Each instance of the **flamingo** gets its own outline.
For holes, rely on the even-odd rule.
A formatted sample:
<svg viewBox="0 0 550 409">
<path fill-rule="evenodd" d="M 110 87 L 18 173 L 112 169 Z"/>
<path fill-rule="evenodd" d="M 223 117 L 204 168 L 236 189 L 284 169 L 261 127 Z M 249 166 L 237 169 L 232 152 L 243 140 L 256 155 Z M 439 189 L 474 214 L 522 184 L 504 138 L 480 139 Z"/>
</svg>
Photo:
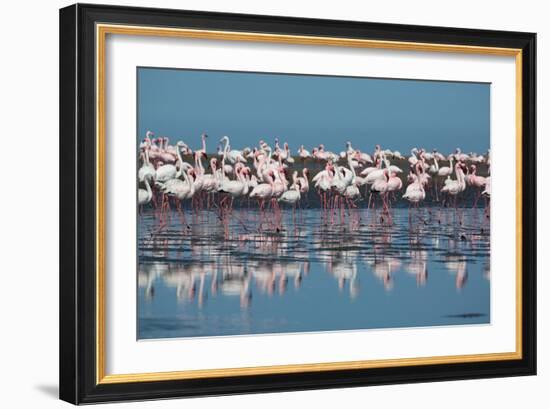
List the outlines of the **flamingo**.
<svg viewBox="0 0 550 409">
<path fill-rule="evenodd" d="M 243 163 L 238 163 L 235 169 L 236 180 L 225 179 L 221 182 L 217 192 L 228 193 L 232 198 L 232 199 L 246 195 L 248 192 L 248 184 L 244 182 L 242 175 L 242 171 L 244 167 Z"/>
<path fill-rule="evenodd" d="M 211 174 L 203 174 L 203 190 L 209 193 L 216 192 L 219 186 L 219 175 L 217 167 L 217 158 L 211 158 L 210 163 Z"/>
<path fill-rule="evenodd" d="M 182 217 L 185 223 L 185 216 L 181 209 L 181 204 L 187 199 L 191 199 L 194 195 L 194 185 L 192 179 L 193 169 L 187 169 L 187 171 L 182 171 L 181 174 L 183 176 L 184 180 L 177 178 L 169 180 L 159 188 L 165 196 L 165 200 L 163 204 L 163 209 L 169 206 L 168 198 L 172 197 L 177 200 L 177 207 L 178 211 Z"/>
<path fill-rule="evenodd" d="M 351 160 L 352 155 L 348 151 L 348 164 L 350 168 L 351 177 L 344 193 L 344 195 L 348 200 L 349 205 L 353 202 L 350 202 L 360 197 L 360 193 L 359 189 L 357 185 L 357 178 L 355 170 L 352 163 L 352 158 Z M 350 146 L 351 148 L 351 143 Z"/>
<path fill-rule="evenodd" d="M 368 167 L 361 171 L 360 174 L 360 175 L 365 177 L 369 175 L 370 173 L 380 169 L 381 167 L 381 160 L 379 157 L 376 161 L 375 166 Z"/>
<path fill-rule="evenodd" d="M 254 187 L 250 193 L 250 198 L 257 198 L 263 200 L 270 199 L 273 191 L 273 182 L 272 172 L 268 172 L 268 178 L 269 182 L 265 183 L 260 183 L 255 187 Z"/>
<path fill-rule="evenodd" d="M 389 170 L 389 174 L 388 185 L 387 189 L 389 192 L 393 192 L 401 190 L 403 184 L 401 179 L 398 177 L 396 172 L 390 172 Z"/>
<path fill-rule="evenodd" d="M 308 168 L 303 168 L 302 171 L 302 175 L 301 177 L 297 177 L 297 182 L 300 188 L 300 193 L 307 195 L 309 191 L 309 179 L 308 181 L 309 176 L 309 172 Z"/>
<path fill-rule="evenodd" d="M 393 153 L 393 157 L 396 159 L 403 160 L 406 158 L 398 151 L 394 151 Z"/>
<path fill-rule="evenodd" d="M 412 203 L 417 204 L 425 199 L 426 196 L 423 184 L 418 181 L 415 181 L 407 186 L 406 192 L 402 197 Z"/>
<path fill-rule="evenodd" d="M 382 150 L 381 152 L 381 147 L 378 143 L 376 146 L 375 144 L 375 150 L 373 154 L 374 161 L 376 162 L 380 157 Z"/>
<path fill-rule="evenodd" d="M 311 156 L 310 152 L 305 149 L 303 144 L 302 144 L 298 150 L 298 154 L 300 158 L 304 161 L 309 158 L 311 157 Z"/>
<path fill-rule="evenodd" d="M 163 162 L 159 162 L 159 166 L 156 170 L 155 180 L 157 184 L 162 184 L 172 179 L 176 178 L 178 171 L 175 165 L 171 164 L 163 164 Z"/>
<path fill-rule="evenodd" d="M 289 164 L 291 165 L 295 162 L 293 157 L 291 156 L 290 149 L 288 143 L 285 142 L 284 145 L 284 150 L 285 154 L 284 161 Z"/>
<path fill-rule="evenodd" d="M 417 156 L 418 152 L 419 152 L 417 148 L 412 148 L 410 154 L 411 152 L 411 156 L 408 159 L 410 165 L 414 166 L 418 162 L 418 158 Z"/>
<path fill-rule="evenodd" d="M 146 146 L 142 151 L 141 156 L 143 163 L 138 172 L 138 178 L 141 183 L 146 179 L 154 183 L 156 176 L 156 172 L 154 166 L 150 163 L 149 158 L 149 154 L 148 149 Z"/>
<path fill-rule="evenodd" d="M 456 204 L 457 196 L 465 190 L 466 186 L 465 178 L 463 170 L 464 165 L 460 162 L 455 163 L 455 170 L 456 178 L 458 178 L 454 180 L 449 177 L 445 182 L 445 186 L 440 191 L 446 193 L 453 197 L 454 201 L 454 206 L 456 210 Z"/>
<path fill-rule="evenodd" d="M 371 199 L 373 194 L 378 194 L 382 201 L 383 209 L 384 213 L 388 214 L 391 223 L 391 217 L 389 213 L 389 207 L 387 201 L 387 195 L 389 191 L 389 183 L 388 185 L 389 177 L 389 171 L 387 168 L 382 170 L 382 177 L 377 179 L 372 183 L 369 198 L 368 208 L 370 205 Z M 374 200 L 373 205 L 374 207 Z"/>
<path fill-rule="evenodd" d="M 294 183 L 292 185 L 290 189 L 285 191 L 278 199 L 278 201 L 288 204 L 293 205 L 295 211 L 296 203 L 301 199 L 300 191 L 297 179 L 298 172 L 294 171 L 292 178 Z"/>
<path fill-rule="evenodd" d="M 312 181 L 314 184 L 314 186 L 318 191 L 324 209 L 326 209 L 327 201 L 327 194 L 331 188 L 333 176 L 333 168 L 331 163 L 327 162 L 324 170 L 319 172 L 313 177 Z"/>
<path fill-rule="evenodd" d="M 355 159 L 360 163 L 364 165 L 365 164 L 369 163 L 370 164 L 374 163 L 372 157 L 367 153 L 362 152 L 358 150 L 356 150 L 354 154 Z"/>
<path fill-rule="evenodd" d="M 144 146 L 149 147 L 151 146 L 151 137 L 155 135 L 154 134 L 152 131 L 148 130 L 147 129 L 143 143 L 144 141 Z M 141 149 L 141 146 L 140 147 Z"/>
<path fill-rule="evenodd" d="M 169 139 L 166 137 L 162 138 L 160 138 L 161 142 L 160 154 L 159 155 L 161 161 L 166 164 L 171 164 L 175 163 L 177 159 L 176 152 L 175 148 L 173 146 L 169 146 Z"/>
<path fill-rule="evenodd" d="M 482 176 L 476 175 L 477 169 L 475 164 L 470 165 L 470 172 L 466 178 L 466 183 L 476 189 L 476 193 L 473 205 L 475 208 L 479 199 L 482 193 L 481 189 L 485 187 L 486 182 L 486 178 Z"/>
<path fill-rule="evenodd" d="M 139 188 L 138 191 L 138 205 L 140 206 L 140 210 L 141 212 L 141 207 L 149 203 L 151 200 L 153 196 L 151 188 L 149 182 L 148 178 L 145 178 L 143 182 L 144 182 L 146 189 Z"/>
<path fill-rule="evenodd" d="M 204 155 L 206 156 L 207 152 L 206 151 L 206 138 L 209 136 L 205 133 L 202 133 L 201 136 L 201 149 L 194 151 L 196 152 L 200 152 Z"/>
<path fill-rule="evenodd" d="M 476 164 L 472 164 L 470 167 L 470 172 L 466 178 L 466 181 L 468 185 L 473 186 L 477 188 L 481 188 L 485 186 L 486 182 L 486 178 L 482 176 L 480 176 L 476 174 L 477 170 Z"/>
<path fill-rule="evenodd" d="M 150 137 L 155 135 L 152 131 L 147 131 L 146 134 L 145 141 L 145 145 L 148 147 L 149 151 L 149 157 L 150 161 L 156 162 L 159 158 L 160 153 L 160 149 L 156 144 L 156 139 Z"/>
<path fill-rule="evenodd" d="M 424 201 L 426 196 L 424 188 L 424 185 L 420 179 L 419 174 L 419 166 L 416 166 L 416 175 L 412 174 L 416 177 L 411 178 L 414 180 L 407 187 L 405 194 L 404 193 L 403 198 L 409 201 L 409 225 L 412 220 L 411 218 L 410 207 L 411 203 L 417 209 L 420 202 Z"/>
<path fill-rule="evenodd" d="M 223 153 L 225 157 L 229 162 L 229 163 L 233 165 L 237 163 L 238 162 L 246 163 L 246 159 L 243 155 L 242 151 L 236 150 L 230 150 L 229 138 L 228 136 L 224 136 L 220 141 L 220 143 L 225 143 L 224 150 L 223 148 Z"/>
<path fill-rule="evenodd" d="M 466 187 L 466 181 L 465 183 L 464 173 L 462 169 L 462 164 L 458 161 L 455 166 L 455 172 L 457 179 L 455 180 L 450 179 L 446 181 L 445 186 L 441 190 L 442 192 L 446 192 L 454 196 L 455 196 L 464 191 Z"/>
<path fill-rule="evenodd" d="M 270 182 L 266 183 L 260 183 L 255 187 L 254 187 L 250 193 L 250 198 L 257 199 L 259 205 L 259 209 L 263 218 L 264 205 L 265 207 L 265 202 L 271 199 L 273 194 L 274 186 L 274 180 L 273 171 L 269 171 L 267 176 Z"/>
<path fill-rule="evenodd" d="M 383 180 L 386 178 L 387 168 L 384 169 L 380 168 L 376 168 L 369 172 L 366 176 L 366 183 L 370 185 L 371 185 L 378 180 Z"/>
<path fill-rule="evenodd" d="M 437 167 L 438 171 L 437 172 L 437 176 L 442 177 L 447 177 L 453 174 L 453 157 L 451 156 L 449 160 L 451 164 L 447 167 L 439 167 L 438 165 L 437 158 L 435 159 L 435 163 Z"/>
<path fill-rule="evenodd" d="M 469 160 L 469 156 L 466 154 L 462 153 L 461 149 L 460 148 L 456 148 L 454 155 L 453 155 L 456 160 L 459 161 L 464 162 L 468 160 Z"/>
<path fill-rule="evenodd" d="M 174 197 L 180 201 L 191 198 L 195 194 L 193 179 L 194 169 L 187 169 L 186 171 L 182 171 L 181 175 L 184 179 L 174 178 L 169 180 L 160 187 L 160 190 L 166 195 L 170 197 Z"/>
</svg>

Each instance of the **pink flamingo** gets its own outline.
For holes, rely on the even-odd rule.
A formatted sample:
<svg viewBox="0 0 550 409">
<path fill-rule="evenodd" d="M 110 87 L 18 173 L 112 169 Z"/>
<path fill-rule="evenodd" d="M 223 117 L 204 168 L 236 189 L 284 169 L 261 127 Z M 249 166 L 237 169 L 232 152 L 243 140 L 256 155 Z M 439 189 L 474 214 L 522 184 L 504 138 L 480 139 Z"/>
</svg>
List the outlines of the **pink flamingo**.
<svg viewBox="0 0 550 409">
<path fill-rule="evenodd" d="M 154 163 L 158 162 L 160 159 L 160 147 L 155 143 L 161 139 L 154 139 L 154 138 L 148 140 L 149 152 L 149 159 Z M 150 135 L 154 135 L 151 131 Z M 147 137 L 146 140 L 147 142 Z"/>
<path fill-rule="evenodd" d="M 389 172 L 389 176 L 387 184 L 387 189 L 388 193 L 392 193 L 392 194 L 395 199 L 395 192 L 400 191 L 402 188 L 403 184 L 402 179 L 398 177 L 396 172 L 390 171 Z"/>
<path fill-rule="evenodd" d="M 171 146 L 168 145 L 169 141 L 170 140 L 166 137 L 162 138 L 161 139 L 161 144 L 160 159 L 163 163 L 167 164 L 171 164 L 175 163 L 177 159 L 175 147 Z"/>
<path fill-rule="evenodd" d="M 477 168 L 475 164 L 470 165 L 470 172 L 466 178 L 466 183 L 476 189 L 476 193 L 475 198 L 473 205 L 474 209 L 476 207 L 480 196 L 481 196 L 482 188 L 484 188 L 486 184 L 486 178 L 482 176 L 476 175 Z"/>
</svg>

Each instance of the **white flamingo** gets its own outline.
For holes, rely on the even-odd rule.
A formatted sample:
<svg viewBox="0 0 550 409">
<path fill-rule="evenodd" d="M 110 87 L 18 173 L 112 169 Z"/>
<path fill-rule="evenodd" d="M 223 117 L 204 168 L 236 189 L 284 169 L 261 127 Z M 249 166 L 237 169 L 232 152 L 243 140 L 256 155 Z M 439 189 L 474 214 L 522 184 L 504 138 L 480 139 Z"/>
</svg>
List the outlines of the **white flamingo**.
<svg viewBox="0 0 550 409">
<path fill-rule="evenodd" d="M 210 193 L 214 193 L 218 191 L 219 185 L 220 179 L 219 181 L 219 176 L 217 168 L 217 158 L 211 158 L 210 162 L 210 166 L 212 173 L 210 174 L 204 174 L 202 188 L 204 192 Z"/>
<path fill-rule="evenodd" d="M 306 167 L 302 169 L 302 174 L 303 176 L 297 178 L 297 181 L 300 187 L 300 193 L 303 193 L 307 195 L 309 191 L 309 183 L 308 179 L 309 175 L 309 171 Z"/>
<path fill-rule="evenodd" d="M 304 148 L 304 144 L 303 146 L 302 144 L 298 150 L 298 154 L 300 158 L 304 161 L 308 158 L 312 157 L 311 156 L 310 152 Z"/>
<path fill-rule="evenodd" d="M 139 188 L 138 191 L 138 203 L 140 207 L 145 205 L 149 203 L 151 201 L 153 194 L 150 186 L 149 181 L 146 177 L 143 182 L 144 182 L 146 189 Z"/>
<path fill-rule="evenodd" d="M 154 166 L 150 163 L 149 158 L 149 151 L 148 147 L 145 147 L 142 152 L 142 157 L 143 163 L 138 172 L 138 178 L 141 183 L 146 179 L 153 183 L 154 183 L 156 176 L 156 172 Z"/>
<path fill-rule="evenodd" d="M 410 153 L 411 153 L 411 155 L 408 159 L 410 165 L 415 166 L 418 161 L 418 156 L 417 158 L 418 150 L 417 148 L 413 148 Z"/>
<path fill-rule="evenodd" d="M 274 179 L 271 170 L 267 175 L 269 182 L 267 183 L 260 183 L 255 187 L 252 190 L 249 197 L 259 200 L 260 210 L 263 210 L 264 205 L 266 201 L 272 198 L 274 183 Z"/>
<path fill-rule="evenodd" d="M 232 180 L 226 179 L 222 180 L 218 189 L 218 192 L 225 193 L 229 194 L 232 199 L 247 195 L 248 191 L 248 184 L 243 180 L 242 171 L 244 167 L 243 163 L 238 163 L 235 167 L 235 173 L 237 180 Z"/>
<path fill-rule="evenodd" d="M 441 190 L 441 192 L 445 192 L 451 195 L 456 197 L 457 195 L 465 190 L 466 186 L 465 178 L 461 163 L 457 162 L 455 166 L 455 172 L 457 180 L 450 179 L 446 180 L 445 185 Z"/>
<path fill-rule="evenodd" d="M 187 199 L 192 198 L 195 192 L 194 187 L 193 179 L 192 175 L 194 171 L 193 169 L 189 169 L 186 171 L 181 172 L 184 180 L 177 178 L 172 179 L 168 181 L 160 187 L 160 190 L 166 195 L 170 197 L 174 197 L 181 202 Z"/>
<path fill-rule="evenodd" d="M 447 177 L 453 174 L 453 157 L 451 156 L 449 160 L 450 160 L 450 164 L 449 166 L 439 167 L 438 164 L 437 157 L 435 160 L 435 164 L 437 168 L 437 175 L 441 177 Z"/>
<path fill-rule="evenodd" d="M 237 163 L 238 162 L 246 163 L 246 159 L 243 155 L 242 151 L 236 150 L 230 150 L 229 136 L 224 136 L 220 141 L 220 143 L 225 143 L 225 145 L 223 151 L 225 157 L 228 162 L 233 165 Z"/>
<path fill-rule="evenodd" d="M 293 183 L 290 189 L 285 191 L 278 199 L 278 201 L 287 204 L 293 205 L 295 209 L 296 204 L 301 198 L 299 187 L 297 180 L 298 171 L 294 171 L 293 176 Z"/>
<path fill-rule="evenodd" d="M 351 176 L 351 180 L 350 180 L 348 185 L 345 190 L 344 195 L 347 199 L 352 200 L 356 199 L 360 197 L 360 192 L 358 187 L 356 183 L 357 183 L 357 178 L 355 170 L 352 163 L 351 154 L 348 154 L 348 164 L 350 168 Z"/>
<path fill-rule="evenodd" d="M 408 185 L 405 193 L 402 197 L 412 203 L 417 204 L 424 200 L 426 196 L 423 184 L 416 180 L 416 181 Z"/>
</svg>

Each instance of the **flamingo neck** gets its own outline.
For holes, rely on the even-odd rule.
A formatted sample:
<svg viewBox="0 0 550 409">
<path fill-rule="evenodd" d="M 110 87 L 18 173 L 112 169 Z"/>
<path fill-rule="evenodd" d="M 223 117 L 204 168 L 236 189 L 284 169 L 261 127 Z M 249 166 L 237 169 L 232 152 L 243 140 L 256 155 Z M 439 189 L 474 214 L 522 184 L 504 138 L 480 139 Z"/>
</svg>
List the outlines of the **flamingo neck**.
<svg viewBox="0 0 550 409">
<path fill-rule="evenodd" d="M 190 190 L 190 195 L 193 195 L 195 190 L 194 185 L 192 178 L 188 173 L 189 172 L 183 172 L 184 176 L 185 177 Z"/>
<path fill-rule="evenodd" d="M 224 138 L 225 144 L 223 151 L 224 157 L 226 156 L 229 151 L 230 147 L 229 146 L 229 139 L 230 138 L 226 137 Z"/>
<path fill-rule="evenodd" d="M 147 177 L 146 176 L 144 181 L 149 201 L 152 197 L 152 191 Z"/>
<path fill-rule="evenodd" d="M 199 173 L 200 176 L 204 175 L 204 168 L 202 163 L 201 154 L 198 154 L 197 157 L 197 162 Z"/>
<path fill-rule="evenodd" d="M 147 146 L 144 151 L 145 155 L 145 163 L 148 165 L 150 165 L 149 152 L 150 147 L 148 146 Z"/>
<path fill-rule="evenodd" d="M 465 179 L 464 174 L 461 168 L 459 167 L 457 167 L 456 171 L 457 175 L 457 179 L 459 182 L 461 186 L 465 186 Z"/>
<path fill-rule="evenodd" d="M 176 151 L 180 166 L 180 171 L 179 169 L 180 174 L 178 175 L 177 173 L 176 178 L 177 178 L 181 176 L 181 173 L 185 173 L 183 169 L 183 160 L 181 154 L 181 150 L 179 146 L 177 146 L 176 149 Z"/>
<path fill-rule="evenodd" d="M 353 166 L 351 155 L 348 154 L 348 164 L 352 173 L 353 177 L 353 179 L 354 181 L 356 177 L 356 173 L 355 170 Z"/>
</svg>

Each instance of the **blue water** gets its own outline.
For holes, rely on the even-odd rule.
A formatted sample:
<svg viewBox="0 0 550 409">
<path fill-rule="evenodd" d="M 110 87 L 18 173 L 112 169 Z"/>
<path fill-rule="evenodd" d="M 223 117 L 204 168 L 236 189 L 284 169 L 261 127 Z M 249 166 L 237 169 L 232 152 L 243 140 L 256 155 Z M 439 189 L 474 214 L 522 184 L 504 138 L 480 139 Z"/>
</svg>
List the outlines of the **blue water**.
<svg viewBox="0 0 550 409">
<path fill-rule="evenodd" d="M 160 224 L 150 208 L 139 217 L 138 303 L 138 339 L 300 332 L 490 323 L 490 239 L 489 222 L 482 209 L 429 208 L 417 210 L 394 208 L 392 224 L 380 213 L 362 208 L 328 217 L 321 209 L 284 210 L 279 224 L 269 212 L 264 218 L 261 232 L 257 227 L 261 216 L 257 209 L 237 209 L 223 222 L 215 211 L 190 212 L 187 208 L 184 219 L 174 211 L 168 224 Z"/>
</svg>

